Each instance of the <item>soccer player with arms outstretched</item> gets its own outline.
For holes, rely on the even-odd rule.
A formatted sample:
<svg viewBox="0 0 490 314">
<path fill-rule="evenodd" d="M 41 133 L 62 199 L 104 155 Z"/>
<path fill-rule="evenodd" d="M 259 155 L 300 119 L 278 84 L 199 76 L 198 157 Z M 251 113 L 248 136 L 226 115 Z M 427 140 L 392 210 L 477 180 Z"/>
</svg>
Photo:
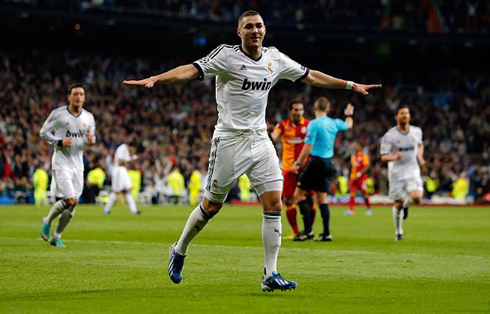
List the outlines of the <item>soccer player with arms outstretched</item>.
<svg viewBox="0 0 490 314">
<path fill-rule="evenodd" d="M 65 246 L 61 240 L 62 233 L 74 215 L 76 206 L 83 190 L 84 178 L 83 150 L 85 144 L 95 145 L 95 121 L 93 115 L 83 108 L 85 100 L 85 91 L 82 85 L 77 84 L 70 87 L 68 91 L 68 99 L 69 105 L 58 108 L 52 111 L 40 130 L 40 136 L 50 144 L 54 146 L 54 150 L 52 158 L 52 172 L 51 191 L 58 200 L 52 207 L 47 216 L 43 218 L 41 230 L 41 238 L 54 246 L 63 247 Z M 53 236 L 49 239 L 51 222 L 59 216 L 59 221 Z"/>
<path fill-rule="evenodd" d="M 396 109 L 395 119 L 398 124 L 386 132 L 381 141 L 381 160 L 388 163 L 389 195 L 394 201 L 392 210 L 395 227 L 395 241 L 399 241 L 403 239 L 403 220 L 407 218 L 409 206 L 412 202 L 416 204 L 420 203 L 423 195 L 423 183 L 421 178 L 420 167 L 426 163 L 423 156 L 424 149 L 422 139 L 422 130 L 418 127 L 410 125 L 410 113 L 408 105 L 402 105 Z"/>
<path fill-rule="evenodd" d="M 151 89 L 156 83 L 177 83 L 199 78 L 216 77 L 216 98 L 218 109 L 218 121 L 212 138 L 207 182 L 203 200 L 190 215 L 179 241 L 171 246 L 168 273 L 173 283 L 179 283 L 182 279 L 182 270 L 188 247 L 192 240 L 220 210 L 229 191 L 242 174 L 246 173 L 259 197 L 264 211 L 262 230 L 265 258 L 264 276 L 261 286 L 264 291 L 295 289 L 297 285 L 294 281 L 287 280 L 277 273 L 277 259 L 281 242 L 281 222 L 283 178 L 274 146 L 268 136 L 265 115 L 269 90 L 281 79 L 303 82 L 312 85 L 325 88 L 350 89 L 365 95 L 367 91 L 381 85 L 363 85 L 335 78 L 318 71 L 310 70 L 294 61 L 273 47 L 263 47 L 262 43 L 267 31 L 262 18 L 256 11 L 248 11 L 239 16 L 237 33 L 241 40 L 241 45 L 222 45 L 213 50 L 209 55 L 191 64 L 181 66 L 156 76 L 141 80 L 123 82 L 130 85 L 141 85 Z"/>
</svg>

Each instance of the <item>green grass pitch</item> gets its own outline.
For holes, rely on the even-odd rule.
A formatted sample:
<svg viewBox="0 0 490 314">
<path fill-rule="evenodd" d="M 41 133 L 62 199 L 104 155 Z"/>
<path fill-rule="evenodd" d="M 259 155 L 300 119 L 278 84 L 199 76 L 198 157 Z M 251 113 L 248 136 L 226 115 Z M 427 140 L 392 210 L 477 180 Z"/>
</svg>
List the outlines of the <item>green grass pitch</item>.
<svg viewBox="0 0 490 314">
<path fill-rule="evenodd" d="M 0 206 L 0 312 L 57 312 L 84 313 L 88 312 L 221 313 L 245 312 L 250 313 L 490 313 L 490 207 L 413 207 L 405 224 L 405 240 L 395 243 L 391 211 L 389 207 L 375 207 L 373 217 L 367 217 L 363 207 L 358 207 L 355 217 L 343 216 L 344 207 L 333 207 L 331 223 L 334 242 L 324 243 L 283 241 L 278 266 L 281 273 L 288 279 L 297 281 L 299 286 L 295 291 L 264 293 L 260 288 L 263 264 L 263 250 L 261 240 L 262 215 L 259 206 L 225 206 L 221 212 L 192 243 L 185 265 L 183 282 L 177 286 L 170 281 L 166 272 L 169 245 L 178 239 L 191 207 L 142 207 L 143 216 L 132 217 L 125 206 L 114 207 L 112 216 L 103 215 L 101 207 L 79 205 L 75 217 L 62 236 L 67 248 L 51 247 L 39 239 L 41 219 L 49 209 L 26 206 Z M 289 226 L 283 216 L 284 235 L 290 232 Z M 320 231 L 320 221 L 317 215 L 315 230 Z"/>
</svg>

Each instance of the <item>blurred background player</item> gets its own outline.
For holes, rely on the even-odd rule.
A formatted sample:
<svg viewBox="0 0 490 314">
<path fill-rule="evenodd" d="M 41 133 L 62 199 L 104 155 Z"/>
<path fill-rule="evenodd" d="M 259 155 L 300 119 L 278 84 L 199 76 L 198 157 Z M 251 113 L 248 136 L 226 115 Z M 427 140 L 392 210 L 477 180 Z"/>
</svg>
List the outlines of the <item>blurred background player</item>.
<svg viewBox="0 0 490 314">
<path fill-rule="evenodd" d="M 354 209 L 356 193 L 357 191 L 361 191 L 367 208 L 366 215 L 371 216 L 372 214 L 371 206 L 368 192 L 367 191 L 367 177 L 368 179 L 367 171 L 370 165 L 370 159 L 368 155 L 364 152 L 362 147 L 357 141 L 354 145 L 354 149 L 355 153 L 351 157 L 351 169 L 349 185 L 350 194 L 349 209 L 346 213 L 346 215 L 354 215 L 355 213 Z"/>
<path fill-rule="evenodd" d="M 329 227 L 330 213 L 327 201 L 327 194 L 330 188 L 330 181 L 335 175 L 335 169 L 331 160 L 334 154 L 334 144 L 337 133 L 346 131 L 352 128 L 353 124 L 352 116 L 355 108 L 349 103 L 344 112 L 346 117 L 344 121 L 340 119 L 333 119 L 327 116 L 330 109 L 330 103 L 326 97 L 321 97 L 314 103 L 314 109 L 316 118 L 309 123 L 304 146 L 298 159 L 293 165 L 292 171 L 297 173 L 300 167 L 304 165 L 310 156 L 311 158 L 306 168 L 301 175 L 296 189 L 294 195 L 295 202 L 299 204 L 302 213 L 310 213 L 308 202 L 303 202 L 307 191 L 315 191 L 317 196 L 320 210 L 322 217 L 324 231 L 314 240 L 320 242 L 331 242 L 332 238 Z M 303 241 L 308 239 L 308 234 L 313 230 L 310 224 L 304 231 L 304 233 L 300 233 L 299 240 Z"/>
<path fill-rule="evenodd" d="M 34 197 L 35 205 L 38 206 L 46 203 L 46 199 L 49 182 L 49 176 L 44 166 L 39 163 L 33 175 L 32 183 L 34 190 Z"/>
<path fill-rule="evenodd" d="M 127 163 L 136 158 L 135 153 L 135 145 L 128 145 L 123 143 L 115 150 L 113 166 L 111 174 L 112 178 L 112 190 L 108 197 L 108 201 L 104 208 L 104 214 L 111 214 L 111 209 L 116 200 L 118 193 L 124 193 L 126 201 L 130 209 L 131 215 L 140 215 L 141 213 L 136 206 L 132 192 L 133 187 L 127 169 Z"/>
<path fill-rule="evenodd" d="M 44 241 L 48 241 L 52 221 L 59 216 L 58 226 L 49 242 L 52 246 L 65 247 L 61 239 L 62 233 L 74 215 L 76 206 L 83 190 L 84 182 L 83 148 L 86 143 L 91 145 L 95 144 L 95 121 L 93 115 L 83 108 L 85 100 L 85 91 L 83 85 L 72 85 L 68 91 L 68 99 L 69 105 L 58 108 L 52 111 L 40 130 L 40 135 L 45 141 L 54 146 L 54 150 L 52 158 L 52 172 L 51 191 L 56 198 L 60 198 L 53 206 L 47 216 L 43 218 L 41 230 L 41 237 Z"/>
<path fill-rule="evenodd" d="M 292 229 L 292 234 L 284 237 L 284 239 L 291 239 L 300 234 L 297 223 L 297 214 L 296 205 L 294 202 L 294 192 L 298 181 L 299 173 L 295 173 L 291 172 L 294 163 L 298 158 L 303 147 L 306 134 L 307 126 L 310 120 L 304 117 L 304 104 L 298 100 L 293 100 L 289 105 L 289 118 L 278 123 L 275 127 L 271 137 L 275 143 L 281 138 L 282 150 L 282 170 L 284 179 L 283 194 L 283 199 L 286 210 L 287 219 Z M 311 224 L 310 220 L 315 212 L 312 206 L 312 215 L 303 215 L 304 226 Z M 304 169 L 302 168 L 298 170 L 300 172 Z"/>
<path fill-rule="evenodd" d="M 410 113 L 408 105 L 402 105 L 396 110 L 395 119 L 398 124 L 386 132 L 381 141 L 381 157 L 383 162 L 388 162 L 389 196 L 395 201 L 392 209 L 395 226 L 395 241 L 400 241 L 403 237 L 403 220 L 407 218 L 409 206 L 411 202 L 418 204 L 421 200 L 423 196 L 423 184 L 419 165 L 424 165 L 425 163 L 423 156 L 424 149 L 422 139 L 422 130 L 418 127 L 410 125 Z"/>
</svg>

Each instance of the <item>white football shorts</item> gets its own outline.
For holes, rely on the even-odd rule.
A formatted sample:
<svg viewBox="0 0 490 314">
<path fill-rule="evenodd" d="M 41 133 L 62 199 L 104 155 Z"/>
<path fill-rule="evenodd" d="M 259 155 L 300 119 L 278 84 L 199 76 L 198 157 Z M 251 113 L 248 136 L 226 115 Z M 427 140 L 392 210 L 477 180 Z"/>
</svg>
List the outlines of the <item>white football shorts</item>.
<svg viewBox="0 0 490 314">
<path fill-rule="evenodd" d="M 132 189 L 132 186 L 130 178 L 126 168 L 123 166 L 114 166 L 113 170 L 112 171 L 112 190 L 116 192 L 126 191 L 124 190 Z"/>
<path fill-rule="evenodd" d="M 74 198 L 78 199 L 81 195 L 83 191 L 84 179 L 83 172 L 70 169 L 61 169 L 52 171 L 51 192 L 55 197 L 64 199 L 69 198 Z"/>
<path fill-rule="evenodd" d="M 419 191 L 423 192 L 423 184 L 422 180 L 420 176 L 411 177 L 406 179 L 396 180 L 389 180 L 389 197 L 394 200 L 399 200 L 407 196 L 410 192 L 415 191 Z"/>
<path fill-rule="evenodd" d="M 212 139 L 209 162 L 206 186 L 204 195 L 208 200 L 219 203 L 224 202 L 230 189 L 234 186 L 239 177 L 244 173 L 249 177 L 251 185 L 259 196 L 268 191 L 282 191 L 283 185 L 283 179 L 276 151 L 265 130 L 230 131 L 216 130 Z"/>
</svg>

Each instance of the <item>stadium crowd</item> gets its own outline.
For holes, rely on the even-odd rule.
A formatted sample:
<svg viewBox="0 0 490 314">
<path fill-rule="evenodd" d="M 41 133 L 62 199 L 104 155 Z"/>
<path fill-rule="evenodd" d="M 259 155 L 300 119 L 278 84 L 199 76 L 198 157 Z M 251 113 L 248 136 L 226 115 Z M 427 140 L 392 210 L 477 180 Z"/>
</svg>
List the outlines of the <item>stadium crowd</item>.
<svg viewBox="0 0 490 314">
<path fill-rule="evenodd" d="M 217 116 L 214 94 L 214 84 L 211 80 L 190 82 L 185 84 L 158 86 L 151 90 L 122 87 L 123 78 L 142 77 L 170 68 L 174 63 L 159 63 L 151 59 L 132 59 L 128 57 L 109 57 L 100 54 L 34 50 L 21 52 L 0 51 L 0 194 L 14 197 L 17 202 L 26 202 L 33 185 L 33 175 L 37 168 L 49 169 L 52 148 L 39 138 L 39 130 L 52 109 L 66 104 L 66 89 L 72 82 L 83 82 L 87 87 L 87 101 L 85 107 L 95 115 L 97 126 L 97 144 L 87 149 L 85 164 L 85 174 L 99 165 L 108 175 L 112 153 L 121 142 L 136 144 L 139 158 L 132 166 L 142 173 L 142 188 L 158 186 L 176 165 L 187 182 L 195 169 L 205 173 L 209 152 L 209 143 Z M 335 110 L 330 115 L 341 117 L 341 110 L 349 100 L 356 105 L 354 130 L 338 137 L 336 144 L 336 166 L 340 175 L 349 171 L 349 159 L 354 141 L 360 142 L 373 161 L 369 172 L 375 183 L 375 190 L 383 194 L 387 193 L 386 165 L 381 164 L 379 153 L 379 142 L 385 131 L 394 125 L 394 111 L 399 104 L 406 103 L 411 106 L 413 123 L 422 127 L 424 134 L 426 165 L 423 169 L 424 176 L 433 183 L 426 192 L 447 195 L 452 189 L 452 185 L 460 179 L 467 181 L 470 195 L 480 202 L 490 191 L 490 122 L 490 83 L 487 72 L 476 71 L 470 76 L 461 77 L 457 71 L 433 73 L 432 85 L 410 90 L 403 88 L 403 74 L 399 83 L 384 87 L 383 91 L 364 98 L 342 92 L 332 92 L 328 94 Z M 305 102 L 308 117 L 312 118 L 312 104 L 316 98 L 326 92 L 301 84 L 280 84 L 270 93 L 268 118 L 270 126 L 287 117 L 287 109 L 290 101 L 299 98 Z M 109 174 L 105 184 L 110 182 Z"/>
<path fill-rule="evenodd" d="M 324 27 L 360 30 L 388 30 L 416 32 L 463 33 L 488 33 L 490 22 L 490 2 L 479 0 L 435 1 L 423 0 L 415 1 L 393 0 L 349 0 L 337 1 L 315 0 L 306 1 L 292 0 L 281 1 L 249 0 L 236 1 L 226 0 L 133 0 L 129 1 L 107 0 L 72 0 L 68 1 L 54 0 L 39 1 L 35 0 L 0 0 L 0 4 L 18 5 L 44 9 L 77 12 L 110 12 L 126 14 L 146 14 L 156 16 L 160 15 L 166 18 L 177 18 L 221 22 L 235 22 L 241 13 L 248 9 L 258 10 L 269 23 L 280 25 L 320 25 Z"/>
</svg>

